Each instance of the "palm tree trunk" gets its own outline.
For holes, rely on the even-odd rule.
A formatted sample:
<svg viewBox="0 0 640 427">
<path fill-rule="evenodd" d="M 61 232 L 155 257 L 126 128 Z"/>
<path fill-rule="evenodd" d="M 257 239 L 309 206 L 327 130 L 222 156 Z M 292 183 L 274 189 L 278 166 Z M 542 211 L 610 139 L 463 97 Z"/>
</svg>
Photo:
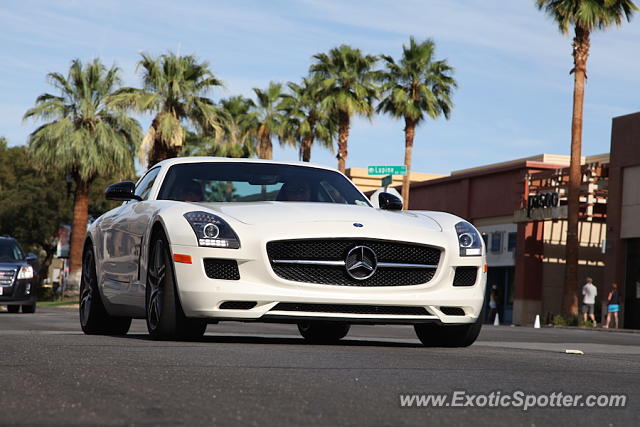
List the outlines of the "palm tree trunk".
<svg viewBox="0 0 640 427">
<path fill-rule="evenodd" d="M 161 140 L 156 140 L 150 152 L 149 156 L 148 165 L 148 169 L 163 160 L 177 157 L 182 147 L 180 146 L 173 146 L 169 147 Z"/>
<path fill-rule="evenodd" d="M 584 95 L 584 85 L 586 77 L 586 67 L 590 44 L 589 32 L 576 26 L 573 44 L 574 68 L 572 71 L 574 75 L 573 111 L 571 135 L 572 133 L 570 159 L 568 193 L 568 217 L 565 276 L 563 306 L 564 315 L 574 316 L 578 314 L 578 298 L 577 294 L 578 282 L 578 276 L 577 271 L 579 255 L 579 202 L 582 177 L 581 170 L 581 151 Z"/>
<path fill-rule="evenodd" d="M 337 156 L 338 162 L 338 169 L 341 173 L 345 173 L 346 160 L 348 155 L 347 145 L 348 143 L 349 132 L 350 118 L 348 112 L 344 111 L 339 111 L 339 127 L 338 148 L 338 152 Z"/>
<path fill-rule="evenodd" d="M 88 210 L 89 186 L 88 182 L 76 177 L 72 225 L 70 244 L 69 266 L 70 270 L 67 286 L 67 294 L 72 295 L 77 295 L 79 288 L 79 281 L 82 263 L 82 254 L 88 219 Z"/>
<path fill-rule="evenodd" d="M 271 140 L 268 129 L 261 127 L 259 131 L 259 141 L 258 154 L 259 158 L 264 159 L 272 159 L 272 153 L 273 149 Z"/>
<path fill-rule="evenodd" d="M 406 165 L 407 173 L 403 178 L 402 191 L 403 205 L 405 210 L 409 208 L 409 199 L 410 177 L 413 144 L 415 133 L 415 121 L 405 116 L 405 155 L 404 164 Z"/>
<path fill-rule="evenodd" d="M 304 137 L 303 137 L 301 145 L 301 157 L 303 162 L 310 162 L 311 154 L 311 149 L 313 141 L 313 136 L 309 135 Z"/>
<path fill-rule="evenodd" d="M 151 126 L 153 130 L 155 137 L 151 148 L 149 154 L 147 168 L 149 169 L 156 164 L 164 160 L 177 157 L 182 148 L 182 145 L 171 145 L 158 136 L 157 132 L 159 120 L 157 115 L 153 120 Z"/>
</svg>

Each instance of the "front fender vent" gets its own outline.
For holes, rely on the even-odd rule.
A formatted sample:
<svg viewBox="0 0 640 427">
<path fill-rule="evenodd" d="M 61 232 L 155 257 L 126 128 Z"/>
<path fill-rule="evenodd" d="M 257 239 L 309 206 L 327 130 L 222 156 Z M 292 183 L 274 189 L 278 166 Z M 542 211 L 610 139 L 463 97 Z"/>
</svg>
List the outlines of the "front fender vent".
<svg viewBox="0 0 640 427">
<path fill-rule="evenodd" d="M 455 274 L 453 282 L 453 286 L 471 286 L 475 285 L 477 278 L 478 267 L 455 267 Z"/>
</svg>

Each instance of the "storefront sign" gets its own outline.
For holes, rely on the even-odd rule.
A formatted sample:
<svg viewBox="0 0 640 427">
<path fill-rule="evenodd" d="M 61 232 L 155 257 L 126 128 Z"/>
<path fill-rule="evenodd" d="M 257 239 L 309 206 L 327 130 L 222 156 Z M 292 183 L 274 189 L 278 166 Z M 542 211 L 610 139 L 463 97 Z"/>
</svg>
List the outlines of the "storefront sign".
<svg viewBox="0 0 640 427">
<path fill-rule="evenodd" d="M 514 222 L 523 222 L 544 220 L 567 219 L 567 206 L 560 206 L 558 192 L 548 192 L 534 195 L 529 195 L 527 201 L 527 208 L 515 211 L 514 214 Z"/>
<path fill-rule="evenodd" d="M 553 208 L 558 207 L 559 203 L 559 192 L 549 192 L 535 195 L 529 195 L 527 202 L 527 215 L 530 217 L 532 210 L 542 208 Z"/>
</svg>

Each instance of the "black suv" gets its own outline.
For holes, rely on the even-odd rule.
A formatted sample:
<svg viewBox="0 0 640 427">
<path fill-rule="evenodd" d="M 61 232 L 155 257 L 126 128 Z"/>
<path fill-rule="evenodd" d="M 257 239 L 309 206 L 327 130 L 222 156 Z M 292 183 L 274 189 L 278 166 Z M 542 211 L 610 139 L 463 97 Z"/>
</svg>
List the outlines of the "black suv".
<svg viewBox="0 0 640 427">
<path fill-rule="evenodd" d="M 6 237 L 0 237 L 0 305 L 6 305 L 10 313 L 18 313 L 21 305 L 23 313 L 34 313 L 36 309 L 36 284 L 33 266 L 28 263 L 37 259 L 36 255 L 30 254 L 26 255 L 18 243 L 14 238 Z"/>
</svg>

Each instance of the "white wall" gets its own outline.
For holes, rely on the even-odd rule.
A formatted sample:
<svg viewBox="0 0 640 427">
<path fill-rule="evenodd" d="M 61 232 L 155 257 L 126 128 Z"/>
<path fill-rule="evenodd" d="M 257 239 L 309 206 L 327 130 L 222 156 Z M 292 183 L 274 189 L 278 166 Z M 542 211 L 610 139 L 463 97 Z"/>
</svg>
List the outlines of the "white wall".
<svg viewBox="0 0 640 427">
<path fill-rule="evenodd" d="M 487 263 L 489 267 L 515 266 L 515 246 L 512 251 L 508 250 L 509 233 L 517 233 L 517 224 L 511 223 L 500 223 L 502 224 L 482 225 L 477 225 L 478 230 L 483 234 L 487 234 Z M 494 233 L 501 234 L 500 245 L 495 249 L 493 245 L 494 241 L 493 237 Z"/>
</svg>

